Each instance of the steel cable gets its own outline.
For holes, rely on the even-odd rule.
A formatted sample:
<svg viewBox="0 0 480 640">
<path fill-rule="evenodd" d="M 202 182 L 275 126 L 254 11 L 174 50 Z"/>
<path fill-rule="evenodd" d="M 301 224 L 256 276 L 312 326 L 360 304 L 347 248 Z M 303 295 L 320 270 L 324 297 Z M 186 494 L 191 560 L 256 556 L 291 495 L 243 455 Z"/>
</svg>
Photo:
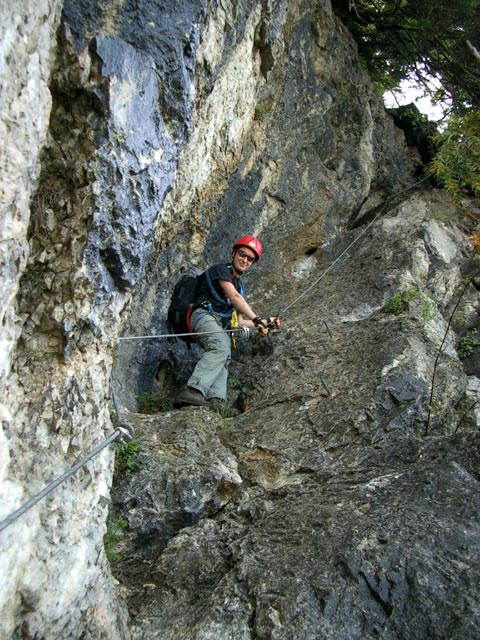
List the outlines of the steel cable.
<svg viewBox="0 0 480 640">
<path fill-rule="evenodd" d="M 131 439 L 131 434 L 125 428 L 119 427 L 110 436 L 77 463 L 42 490 L 27 501 L 23 505 L 0 522 L 0 532 L 6 528 L 67 479 L 73 475 L 107 446 L 122 436 Z M 419 181 L 385 199 L 383 206 L 363 230 L 312 284 L 287 306 L 280 315 L 283 316 L 292 307 L 315 287 L 368 230 L 385 209 L 389 201 L 398 195 L 414 188 L 429 178 L 428 176 Z M 234 333 L 241 332 L 244 336 L 249 337 L 250 329 L 246 327 L 231 329 L 221 329 L 217 331 L 203 332 L 192 332 L 177 334 L 160 334 L 141 336 L 121 336 L 118 340 L 131 340 L 173 338 L 189 336 L 209 335 L 221 332 Z M 118 417 L 118 412 L 114 398 L 115 409 Z"/>
<path fill-rule="evenodd" d="M 285 308 L 283 310 L 280 315 L 282 318 L 286 313 L 286 312 L 313 289 L 329 272 L 341 259 L 358 241 L 362 237 L 385 210 L 389 201 L 401 194 L 416 187 L 430 178 L 430 176 L 426 176 L 426 177 L 386 198 L 381 208 L 362 231 L 340 254 L 321 274 L 315 281 Z"/>
<path fill-rule="evenodd" d="M 122 436 L 130 437 L 129 431 L 119 426 L 106 440 L 94 449 L 71 468 L 64 473 L 38 493 L 31 498 L 15 511 L 0 522 L 0 532 L 6 528 L 43 498 L 50 493 L 63 482 L 75 473 L 89 461 L 99 453 L 107 446 Z"/>
<path fill-rule="evenodd" d="M 244 336 L 249 337 L 250 328 L 246 327 L 239 327 L 241 328 L 229 329 L 221 329 L 213 331 L 203 332 L 191 332 L 172 334 L 157 334 L 137 336 L 123 336 L 119 337 L 119 340 L 131 340 L 150 339 L 173 338 L 192 336 L 211 335 L 217 333 L 231 333 L 240 332 L 244 334 Z"/>
</svg>

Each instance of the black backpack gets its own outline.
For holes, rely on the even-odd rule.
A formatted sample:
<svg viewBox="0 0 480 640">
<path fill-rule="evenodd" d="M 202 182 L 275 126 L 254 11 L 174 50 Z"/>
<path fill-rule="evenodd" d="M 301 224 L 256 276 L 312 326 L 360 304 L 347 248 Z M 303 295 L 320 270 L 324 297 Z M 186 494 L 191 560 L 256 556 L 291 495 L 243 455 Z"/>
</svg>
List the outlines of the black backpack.
<svg viewBox="0 0 480 640">
<path fill-rule="evenodd" d="M 190 266 L 185 273 L 175 285 L 167 315 L 167 319 L 169 330 L 174 334 L 189 334 L 192 330 L 190 318 L 197 295 L 200 282 L 200 276 L 205 272 L 201 269 L 194 266 Z M 186 343 L 192 343 L 195 341 L 193 337 L 188 335 L 179 335 L 178 337 Z"/>
</svg>

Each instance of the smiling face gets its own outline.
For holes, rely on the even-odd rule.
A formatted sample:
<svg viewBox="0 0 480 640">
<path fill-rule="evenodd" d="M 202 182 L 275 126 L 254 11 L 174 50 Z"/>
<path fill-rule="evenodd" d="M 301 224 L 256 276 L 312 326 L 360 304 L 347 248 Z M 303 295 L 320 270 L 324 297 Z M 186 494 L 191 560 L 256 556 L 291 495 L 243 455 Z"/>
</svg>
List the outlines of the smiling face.
<svg viewBox="0 0 480 640">
<path fill-rule="evenodd" d="M 247 271 L 251 266 L 257 259 L 257 257 L 254 251 L 248 247 L 242 246 L 235 251 L 232 255 L 232 265 L 234 270 L 240 275 Z"/>
</svg>

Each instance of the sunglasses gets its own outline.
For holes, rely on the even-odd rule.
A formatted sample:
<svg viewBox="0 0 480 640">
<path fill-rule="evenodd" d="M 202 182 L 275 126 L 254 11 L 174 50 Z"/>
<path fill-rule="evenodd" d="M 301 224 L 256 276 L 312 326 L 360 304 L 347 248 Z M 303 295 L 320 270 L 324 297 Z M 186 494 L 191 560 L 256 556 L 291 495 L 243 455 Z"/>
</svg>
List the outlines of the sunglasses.
<svg viewBox="0 0 480 640">
<path fill-rule="evenodd" d="M 253 263 L 256 259 L 256 257 L 254 256 L 249 255 L 248 253 L 242 250 L 239 250 L 238 253 L 242 258 L 246 258 L 249 263 Z"/>
</svg>

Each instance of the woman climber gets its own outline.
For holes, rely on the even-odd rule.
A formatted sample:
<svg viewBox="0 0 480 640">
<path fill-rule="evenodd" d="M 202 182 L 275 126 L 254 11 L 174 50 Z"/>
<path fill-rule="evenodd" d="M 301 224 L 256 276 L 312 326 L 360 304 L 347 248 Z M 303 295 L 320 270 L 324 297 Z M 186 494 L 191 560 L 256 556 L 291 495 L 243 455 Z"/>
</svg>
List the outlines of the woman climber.
<svg viewBox="0 0 480 640">
<path fill-rule="evenodd" d="M 191 326 L 195 335 L 195 340 L 204 350 L 185 387 L 173 401 L 176 408 L 189 405 L 209 407 L 219 411 L 225 403 L 227 395 L 228 368 L 231 358 L 231 334 L 223 330 L 234 326 L 257 328 L 261 336 L 267 336 L 271 327 L 280 328 L 281 323 L 278 317 L 263 319 L 254 312 L 246 300 L 241 276 L 261 257 L 263 250 L 261 242 L 255 236 L 245 235 L 237 240 L 232 249 L 231 264 L 220 263 L 209 268 L 202 274 L 197 295 L 190 318 Z"/>
</svg>

